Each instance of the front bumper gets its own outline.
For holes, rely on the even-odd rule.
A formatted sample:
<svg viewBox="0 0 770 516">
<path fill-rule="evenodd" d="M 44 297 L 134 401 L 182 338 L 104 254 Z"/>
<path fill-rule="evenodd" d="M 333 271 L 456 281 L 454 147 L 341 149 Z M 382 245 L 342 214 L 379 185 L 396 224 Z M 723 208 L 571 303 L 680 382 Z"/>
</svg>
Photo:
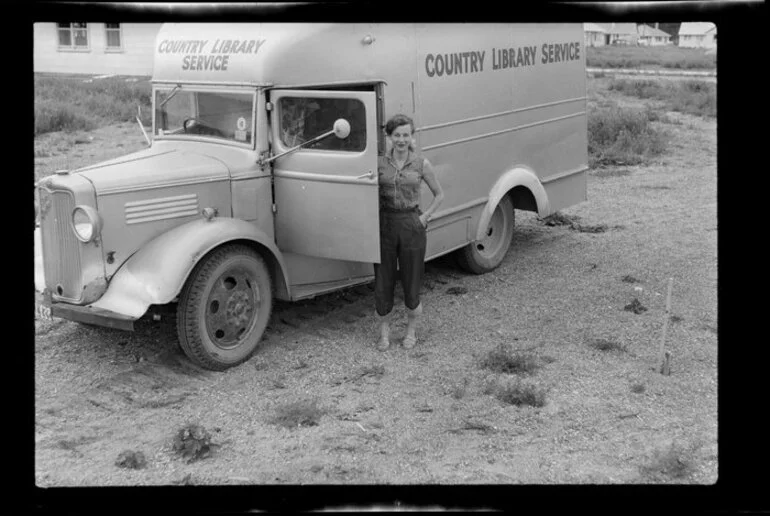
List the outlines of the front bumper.
<svg viewBox="0 0 770 516">
<path fill-rule="evenodd" d="M 135 319 L 128 316 L 103 309 L 90 306 L 85 306 L 73 305 L 65 303 L 52 303 L 50 299 L 50 294 L 45 293 L 41 296 L 36 296 L 37 308 L 37 312 L 40 317 L 44 319 L 50 319 L 57 317 L 77 322 L 124 330 L 133 331 Z"/>
<path fill-rule="evenodd" d="M 57 303 L 51 304 L 51 316 L 58 317 L 78 322 L 130 331 L 134 331 L 134 320 L 127 316 L 113 312 L 104 309 L 94 308 L 90 306 L 82 306 Z"/>
</svg>

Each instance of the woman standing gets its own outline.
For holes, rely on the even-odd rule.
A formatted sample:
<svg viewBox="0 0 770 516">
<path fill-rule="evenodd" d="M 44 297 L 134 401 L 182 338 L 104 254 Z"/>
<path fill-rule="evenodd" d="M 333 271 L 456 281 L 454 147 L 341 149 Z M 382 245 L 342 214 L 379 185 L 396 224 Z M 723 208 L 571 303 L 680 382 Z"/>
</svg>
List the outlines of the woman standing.
<svg viewBox="0 0 770 516">
<path fill-rule="evenodd" d="M 416 343 L 416 324 L 423 310 L 419 295 L 423 275 L 426 246 L 426 228 L 431 216 L 442 202 L 444 194 L 429 161 L 416 152 L 413 143 L 414 123 L 411 118 L 401 114 L 393 116 L 386 124 L 385 131 L 392 145 L 391 151 L 378 158 L 380 212 L 380 232 L 381 264 L 374 264 L 376 312 L 380 321 L 380 337 L 376 348 L 383 352 L 390 347 L 390 315 L 393 309 L 395 283 L 400 269 L 406 307 L 408 311 L 408 324 L 403 346 L 410 350 Z M 422 180 L 427 184 L 434 197 L 424 214 L 419 207 Z"/>
</svg>

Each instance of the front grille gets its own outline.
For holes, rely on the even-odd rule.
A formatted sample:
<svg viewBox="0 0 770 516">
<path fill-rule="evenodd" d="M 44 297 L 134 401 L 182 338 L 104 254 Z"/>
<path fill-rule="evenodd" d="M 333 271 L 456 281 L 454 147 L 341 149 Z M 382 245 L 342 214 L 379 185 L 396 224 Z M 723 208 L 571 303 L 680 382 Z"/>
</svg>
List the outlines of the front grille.
<svg viewBox="0 0 770 516">
<path fill-rule="evenodd" d="M 81 297 L 83 288 L 80 255 L 80 245 L 71 227 L 71 217 L 75 204 L 74 196 L 71 192 L 58 190 L 50 191 L 45 188 L 40 188 L 41 222 L 41 233 L 43 248 L 44 271 L 46 286 L 51 292 L 54 298 L 77 303 Z"/>
</svg>

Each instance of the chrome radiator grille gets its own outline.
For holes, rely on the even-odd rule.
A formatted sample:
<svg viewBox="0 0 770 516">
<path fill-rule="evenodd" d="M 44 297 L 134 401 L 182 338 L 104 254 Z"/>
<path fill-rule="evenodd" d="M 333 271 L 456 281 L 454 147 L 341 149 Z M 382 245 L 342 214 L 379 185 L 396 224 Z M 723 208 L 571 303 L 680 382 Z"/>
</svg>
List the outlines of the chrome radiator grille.
<svg viewBox="0 0 770 516">
<path fill-rule="evenodd" d="M 72 192 L 56 190 L 52 192 L 42 187 L 40 191 L 41 219 L 41 232 L 43 248 L 44 271 L 46 283 L 46 287 L 50 290 L 54 297 L 73 302 L 79 301 L 83 291 L 80 252 L 80 244 L 75 236 L 70 224 L 72 211 L 76 205 Z"/>
</svg>

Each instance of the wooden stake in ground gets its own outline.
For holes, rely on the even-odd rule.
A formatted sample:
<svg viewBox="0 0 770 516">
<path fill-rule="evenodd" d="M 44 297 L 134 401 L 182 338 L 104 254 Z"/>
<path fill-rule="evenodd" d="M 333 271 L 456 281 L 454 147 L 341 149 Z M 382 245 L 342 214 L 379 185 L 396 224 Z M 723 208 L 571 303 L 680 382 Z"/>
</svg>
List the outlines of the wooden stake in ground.
<svg viewBox="0 0 770 516">
<path fill-rule="evenodd" d="M 665 318 L 659 348 L 659 361 L 661 374 L 670 375 L 670 353 L 664 351 L 664 347 L 667 333 L 667 329 L 670 317 L 671 295 L 673 278 L 669 278 L 666 303 Z"/>
</svg>

